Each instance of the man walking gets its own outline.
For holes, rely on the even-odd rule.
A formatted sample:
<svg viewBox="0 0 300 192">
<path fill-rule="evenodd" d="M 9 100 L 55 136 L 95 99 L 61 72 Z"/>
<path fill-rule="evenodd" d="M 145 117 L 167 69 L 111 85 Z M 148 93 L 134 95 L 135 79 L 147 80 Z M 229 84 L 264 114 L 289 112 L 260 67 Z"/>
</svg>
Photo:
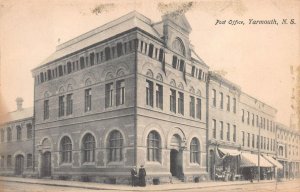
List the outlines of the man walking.
<svg viewBox="0 0 300 192">
<path fill-rule="evenodd" d="M 136 182 L 137 172 L 135 167 L 134 166 L 131 170 L 131 181 L 132 187 L 135 186 L 136 186 Z"/>
<path fill-rule="evenodd" d="M 146 187 L 144 186 L 146 186 L 146 182 L 145 178 L 146 176 L 146 172 L 143 165 L 141 165 L 139 171 L 139 182 L 140 186 Z"/>
</svg>

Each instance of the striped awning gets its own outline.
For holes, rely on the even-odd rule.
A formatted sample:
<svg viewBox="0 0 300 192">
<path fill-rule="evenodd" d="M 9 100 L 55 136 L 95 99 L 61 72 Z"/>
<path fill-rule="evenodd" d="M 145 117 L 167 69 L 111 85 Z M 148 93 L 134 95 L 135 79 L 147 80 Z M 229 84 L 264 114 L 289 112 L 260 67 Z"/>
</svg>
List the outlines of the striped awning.
<svg viewBox="0 0 300 192">
<path fill-rule="evenodd" d="M 263 155 L 263 157 L 276 167 L 280 169 L 283 169 L 283 167 L 281 163 L 276 160 L 272 157 L 271 156 Z"/>
<path fill-rule="evenodd" d="M 258 165 L 258 155 L 256 154 L 245 153 L 241 153 L 241 160 L 240 167 L 257 167 Z M 261 155 L 260 157 L 260 167 L 273 167 L 273 165 L 264 158 Z"/>
<path fill-rule="evenodd" d="M 241 154 L 241 152 L 237 150 L 233 149 L 229 149 L 221 148 L 219 146 L 218 151 L 220 155 L 220 157 L 223 157 L 224 155 L 227 156 L 237 156 Z"/>
</svg>

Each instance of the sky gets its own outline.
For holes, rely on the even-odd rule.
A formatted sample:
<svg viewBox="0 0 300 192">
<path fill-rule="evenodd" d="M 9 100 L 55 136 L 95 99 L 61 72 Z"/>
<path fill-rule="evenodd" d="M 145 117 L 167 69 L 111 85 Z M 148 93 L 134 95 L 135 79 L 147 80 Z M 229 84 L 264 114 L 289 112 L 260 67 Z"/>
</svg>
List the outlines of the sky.
<svg viewBox="0 0 300 192">
<path fill-rule="evenodd" d="M 190 39 L 197 53 L 213 71 L 223 71 L 227 79 L 241 86 L 242 90 L 252 96 L 261 100 L 277 109 L 277 121 L 289 125 L 291 106 L 290 100 L 292 85 L 290 70 L 290 66 L 299 65 L 300 57 L 300 1 L 292 0 L 235 1 L 228 0 L 224 1 L 205 0 L 201 1 L 162 1 L 154 0 L 150 1 L 142 0 L 115 1 L 99 0 L 51 0 L 0 0 L 0 87 L 1 101 L 9 112 L 16 109 L 15 99 L 21 96 L 24 100 L 24 107 L 33 106 L 33 80 L 31 70 L 36 67 L 52 53 L 57 45 L 82 34 L 135 10 L 146 16 L 154 22 L 160 21 L 163 13 L 179 7 L 186 11 L 185 15 L 192 28 Z M 249 19 L 260 20 L 267 20 L 276 19 L 279 24 L 283 19 L 294 19 L 297 24 L 277 25 L 247 25 Z M 229 25 L 228 20 L 237 20 L 244 21 L 245 25 Z M 226 25 L 215 25 L 217 20 L 226 20 Z"/>
</svg>

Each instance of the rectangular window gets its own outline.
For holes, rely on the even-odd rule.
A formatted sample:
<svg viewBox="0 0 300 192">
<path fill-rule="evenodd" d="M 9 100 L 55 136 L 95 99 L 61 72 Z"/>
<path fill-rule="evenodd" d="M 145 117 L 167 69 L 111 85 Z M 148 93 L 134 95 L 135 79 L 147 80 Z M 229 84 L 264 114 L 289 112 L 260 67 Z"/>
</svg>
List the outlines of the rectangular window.
<svg viewBox="0 0 300 192">
<path fill-rule="evenodd" d="M 236 106 L 237 102 L 236 104 L 236 98 L 233 98 L 233 112 L 236 113 Z"/>
<path fill-rule="evenodd" d="M 153 54 L 154 45 L 153 44 L 149 44 L 149 47 L 148 56 L 152 58 Z"/>
<path fill-rule="evenodd" d="M 92 107 L 92 93 L 91 88 L 87 89 L 85 91 L 85 112 L 91 111 Z"/>
<path fill-rule="evenodd" d="M 259 118 L 257 114 L 256 117 L 256 127 L 259 127 Z"/>
<path fill-rule="evenodd" d="M 163 109 L 163 86 L 159 84 L 156 84 L 156 107 L 162 109 Z"/>
<path fill-rule="evenodd" d="M 255 136 L 256 135 L 252 134 L 252 148 L 256 147 L 255 146 Z"/>
<path fill-rule="evenodd" d="M 27 139 L 31 139 L 32 137 L 32 125 L 30 123 L 26 125 L 27 129 Z"/>
<path fill-rule="evenodd" d="M 184 70 L 184 60 L 181 59 L 180 62 L 179 67 L 179 69 L 182 73 Z"/>
<path fill-rule="evenodd" d="M 172 62 L 172 66 L 175 70 L 177 67 L 177 56 L 174 55 L 173 58 Z"/>
<path fill-rule="evenodd" d="M 267 150 L 269 150 L 269 138 L 267 138 Z"/>
<path fill-rule="evenodd" d="M 242 122 L 244 122 L 245 118 L 245 112 L 243 108 L 242 110 Z"/>
<path fill-rule="evenodd" d="M 227 111 L 230 111 L 230 96 L 227 95 Z"/>
<path fill-rule="evenodd" d="M 32 154 L 27 154 L 27 167 L 32 167 L 33 163 Z"/>
<path fill-rule="evenodd" d="M 159 54 L 159 60 L 161 63 L 164 59 L 164 50 L 162 49 L 160 49 Z"/>
<path fill-rule="evenodd" d="M 231 124 L 227 123 L 227 141 L 230 141 L 230 125 Z"/>
<path fill-rule="evenodd" d="M 252 114 L 252 126 L 256 125 L 255 124 L 255 117 L 253 113 Z"/>
<path fill-rule="evenodd" d="M 236 125 L 233 125 L 233 141 L 236 142 Z"/>
<path fill-rule="evenodd" d="M 199 119 L 203 118 L 202 117 L 202 111 L 201 106 L 202 108 L 201 104 L 202 106 L 201 101 L 201 99 L 199 98 L 197 98 L 196 113 L 196 117 Z"/>
<path fill-rule="evenodd" d="M 216 91 L 214 88 L 212 91 L 212 101 L 213 107 L 216 107 Z"/>
<path fill-rule="evenodd" d="M 214 118 L 212 121 L 212 127 L 213 131 L 212 134 L 214 135 L 212 135 L 215 140 L 216 138 L 216 121 Z"/>
<path fill-rule="evenodd" d="M 224 122 L 220 121 L 220 139 L 223 140 L 224 128 L 223 123 Z"/>
<path fill-rule="evenodd" d="M 264 137 L 264 149 L 266 149 L 266 137 Z"/>
<path fill-rule="evenodd" d="M 58 68 L 59 77 L 63 75 L 63 67 L 60 65 Z"/>
<path fill-rule="evenodd" d="M 263 149 L 263 136 L 261 136 L 260 141 L 260 149 Z"/>
<path fill-rule="evenodd" d="M 178 113 L 184 115 L 184 93 L 180 92 L 178 92 Z"/>
<path fill-rule="evenodd" d="M 195 77 L 195 66 L 192 66 L 191 75 L 193 77 Z"/>
<path fill-rule="evenodd" d="M 247 133 L 247 146 L 250 147 L 250 133 Z"/>
<path fill-rule="evenodd" d="M 153 107 L 153 82 L 148 80 L 146 80 L 146 105 Z"/>
<path fill-rule="evenodd" d="M 117 80 L 116 87 L 116 104 L 117 106 L 122 105 L 125 103 L 125 81 L 123 80 L 119 80 L 118 82 Z"/>
<path fill-rule="evenodd" d="M 176 91 L 172 89 L 170 89 L 170 111 L 176 113 Z"/>
<path fill-rule="evenodd" d="M 59 117 L 65 116 L 64 115 L 64 96 L 59 96 Z"/>
<path fill-rule="evenodd" d="M 223 94 L 224 93 L 220 92 L 220 109 L 223 109 Z"/>
<path fill-rule="evenodd" d="M 245 146 L 245 133 L 246 132 L 242 131 L 242 146 Z"/>
<path fill-rule="evenodd" d="M 113 83 L 109 83 L 105 85 L 105 108 L 112 107 L 113 105 Z"/>
<path fill-rule="evenodd" d="M 67 94 L 67 98 L 66 96 L 67 102 L 66 100 L 67 104 L 66 111 L 66 115 L 71 115 L 73 112 L 73 94 Z"/>
<path fill-rule="evenodd" d="M 250 122 L 250 113 L 251 112 L 247 111 L 247 123 L 249 126 Z"/>
<path fill-rule="evenodd" d="M 256 148 L 259 148 L 259 141 L 260 143 L 259 139 L 259 135 L 257 135 L 256 146 Z"/>
<path fill-rule="evenodd" d="M 190 116 L 194 118 L 195 116 L 195 97 L 191 96 L 190 97 Z"/>
<path fill-rule="evenodd" d="M 44 100 L 44 120 L 49 119 L 49 100 Z"/>
</svg>

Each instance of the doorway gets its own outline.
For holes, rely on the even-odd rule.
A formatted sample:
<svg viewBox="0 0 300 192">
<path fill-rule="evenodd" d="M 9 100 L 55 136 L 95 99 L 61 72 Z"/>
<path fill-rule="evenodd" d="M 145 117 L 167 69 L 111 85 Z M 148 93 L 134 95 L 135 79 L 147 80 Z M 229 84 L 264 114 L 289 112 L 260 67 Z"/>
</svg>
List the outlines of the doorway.
<svg viewBox="0 0 300 192">
<path fill-rule="evenodd" d="M 170 154 L 170 171 L 172 175 L 172 176 L 180 178 L 182 175 L 182 160 L 181 156 L 182 153 L 175 149 L 171 149 Z"/>
<path fill-rule="evenodd" d="M 42 171 L 41 173 L 42 177 L 50 177 L 51 175 L 51 152 L 45 152 L 42 156 Z"/>
<path fill-rule="evenodd" d="M 22 155 L 17 155 L 15 161 L 15 174 L 18 175 L 22 175 L 24 170 L 24 156 Z"/>
</svg>

